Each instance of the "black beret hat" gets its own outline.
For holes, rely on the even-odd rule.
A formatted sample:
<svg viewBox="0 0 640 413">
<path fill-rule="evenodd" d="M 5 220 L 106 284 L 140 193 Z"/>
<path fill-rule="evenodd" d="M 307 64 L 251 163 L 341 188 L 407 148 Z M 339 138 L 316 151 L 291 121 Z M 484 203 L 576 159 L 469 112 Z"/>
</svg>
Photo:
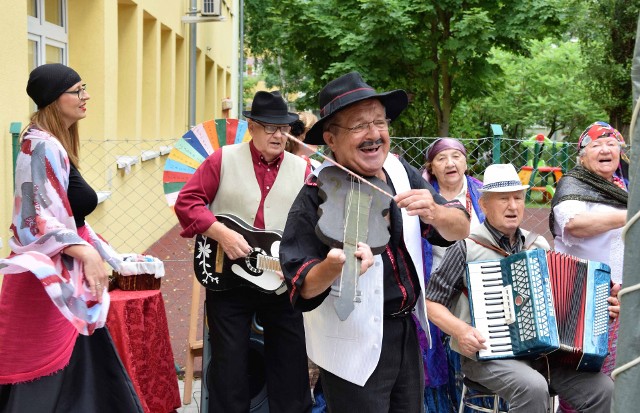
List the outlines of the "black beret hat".
<svg viewBox="0 0 640 413">
<path fill-rule="evenodd" d="M 69 88 L 82 80 L 77 72 L 69 67 L 58 63 L 52 64 L 44 64 L 34 69 L 30 74 L 26 89 L 27 93 L 37 105 L 39 109 L 46 107 L 57 99 L 64 92 Z"/>
</svg>

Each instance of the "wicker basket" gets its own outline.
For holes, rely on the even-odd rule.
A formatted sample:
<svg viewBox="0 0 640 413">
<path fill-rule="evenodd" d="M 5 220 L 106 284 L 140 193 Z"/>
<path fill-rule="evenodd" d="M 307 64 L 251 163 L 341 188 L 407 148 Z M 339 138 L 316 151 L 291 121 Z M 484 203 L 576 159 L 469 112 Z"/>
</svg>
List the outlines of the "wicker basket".
<svg viewBox="0 0 640 413">
<path fill-rule="evenodd" d="M 155 290 L 160 289 L 161 282 L 161 278 L 157 278 L 152 274 L 145 274 L 124 276 L 114 271 L 113 274 L 117 281 L 117 284 L 120 289 L 126 291 Z"/>
<path fill-rule="evenodd" d="M 108 292 L 112 291 L 118 288 L 118 284 L 116 276 L 117 273 L 113 272 L 112 273 L 109 277 Z"/>
</svg>

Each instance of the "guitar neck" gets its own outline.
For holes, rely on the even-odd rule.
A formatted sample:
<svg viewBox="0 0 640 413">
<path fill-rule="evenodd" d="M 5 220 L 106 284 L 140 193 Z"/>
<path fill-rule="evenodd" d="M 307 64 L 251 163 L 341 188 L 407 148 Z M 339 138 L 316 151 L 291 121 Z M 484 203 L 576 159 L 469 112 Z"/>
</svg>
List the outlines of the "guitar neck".
<svg viewBox="0 0 640 413">
<path fill-rule="evenodd" d="M 278 258 L 265 255 L 261 254 L 257 256 L 257 269 L 264 271 L 281 271 L 280 263 Z"/>
</svg>

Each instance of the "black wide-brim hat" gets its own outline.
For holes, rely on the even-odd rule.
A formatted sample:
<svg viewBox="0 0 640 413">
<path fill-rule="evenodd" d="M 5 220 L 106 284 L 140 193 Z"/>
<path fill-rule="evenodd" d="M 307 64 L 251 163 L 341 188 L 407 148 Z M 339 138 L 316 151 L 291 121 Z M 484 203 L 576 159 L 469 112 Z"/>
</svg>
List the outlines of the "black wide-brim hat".
<svg viewBox="0 0 640 413">
<path fill-rule="evenodd" d="M 266 91 L 258 91 L 255 95 L 252 103 L 251 110 L 242 112 L 245 117 L 264 123 L 275 124 L 289 124 L 299 119 L 297 114 L 288 112 L 286 103 L 279 91 L 268 92 Z"/>
<path fill-rule="evenodd" d="M 400 114 L 408 105 L 408 96 L 404 90 L 395 90 L 383 93 L 378 93 L 362 79 L 361 75 L 357 72 L 351 72 L 340 77 L 330 82 L 321 90 L 319 95 L 320 115 L 321 117 L 306 134 L 305 139 L 305 143 L 317 145 L 324 145 L 323 133 L 324 123 L 339 111 L 357 102 L 367 99 L 376 98 L 382 103 L 386 110 L 386 115 L 388 119 L 393 120 L 397 118 Z"/>
</svg>

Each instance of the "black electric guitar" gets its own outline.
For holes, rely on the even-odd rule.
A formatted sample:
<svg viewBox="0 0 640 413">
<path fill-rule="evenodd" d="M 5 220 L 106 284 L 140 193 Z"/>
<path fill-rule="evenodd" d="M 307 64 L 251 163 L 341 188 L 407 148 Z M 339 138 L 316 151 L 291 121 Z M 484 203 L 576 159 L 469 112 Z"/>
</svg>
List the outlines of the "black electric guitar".
<svg viewBox="0 0 640 413">
<path fill-rule="evenodd" d="M 202 285 L 209 289 L 219 291 L 226 290 L 240 286 L 248 286 L 266 292 L 274 292 L 284 287 L 285 283 L 276 272 L 281 270 L 278 256 L 282 232 L 277 230 L 264 230 L 258 229 L 246 223 L 242 219 L 230 214 L 216 215 L 217 220 L 244 237 L 252 249 L 248 256 L 233 260 L 229 259 L 216 241 L 203 235 L 197 235 L 195 240 L 194 261 L 195 276 Z"/>
</svg>

